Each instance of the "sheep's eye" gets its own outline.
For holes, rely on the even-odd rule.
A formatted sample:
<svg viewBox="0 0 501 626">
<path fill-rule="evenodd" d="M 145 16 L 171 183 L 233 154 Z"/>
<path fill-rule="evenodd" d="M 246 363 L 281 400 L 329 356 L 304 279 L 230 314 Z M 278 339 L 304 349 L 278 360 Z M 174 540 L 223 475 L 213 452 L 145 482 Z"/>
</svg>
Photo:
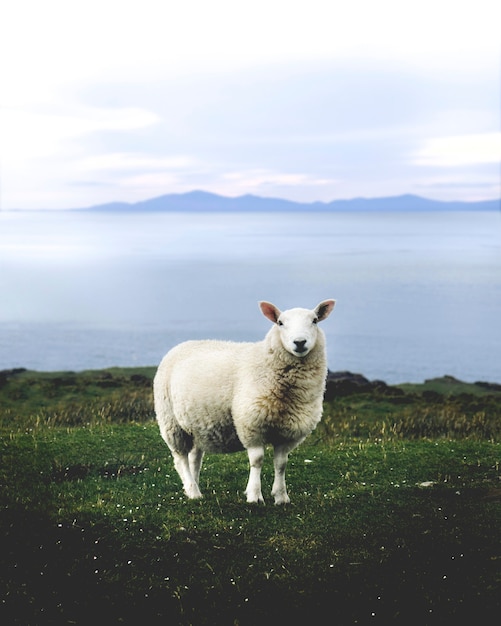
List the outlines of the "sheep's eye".
<svg viewBox="0 0 501 626">
<path fill-rule="evenodd" d="M 318 322 L 318 318 L 314 318 L 312 322 L 313 324 L 317 324 Z"/>
<path fill-rule="evenodd" d="M 280 320 L 278 320 L 277 323 L 278 326 L 283 326 L 283 322 Z"/>
</svg>

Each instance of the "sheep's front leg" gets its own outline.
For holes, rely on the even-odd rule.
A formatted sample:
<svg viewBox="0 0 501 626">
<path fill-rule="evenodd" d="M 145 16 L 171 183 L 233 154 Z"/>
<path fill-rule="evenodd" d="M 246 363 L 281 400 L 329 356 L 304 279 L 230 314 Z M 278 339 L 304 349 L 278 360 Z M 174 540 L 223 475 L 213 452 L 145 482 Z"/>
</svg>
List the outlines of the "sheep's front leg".
<svg viewBox="0 0 501 626">
<path fill-rule="evenodd" d="M 274 481 L 272 489 L 272 495 L 275 499 L 275 504 L 286 504 L 290 503 L 290 499 L 287 493 L 285 478 L 285 472 L 287 464 L 289 452 L 296 446 L 285 443 L 284 445 L 278 445 L 274 447 Z"/>
<path fill-rule="evenodd" d="M 264 503 L 264 499 L 261 490 L 261 471 L 264 459 L 264 447 L 258 447 L 247 448 L 250 466 L 249 478 L 246 490 L 247 502 L 252 503 Z"/>
</svg>

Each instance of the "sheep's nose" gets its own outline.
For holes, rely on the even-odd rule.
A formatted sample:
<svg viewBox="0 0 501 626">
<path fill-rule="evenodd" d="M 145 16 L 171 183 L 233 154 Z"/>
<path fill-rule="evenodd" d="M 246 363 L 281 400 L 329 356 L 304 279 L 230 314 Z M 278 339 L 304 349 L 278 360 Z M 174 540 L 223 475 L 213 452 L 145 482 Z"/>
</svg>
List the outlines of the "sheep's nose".
<svg viewBox="0 0 501 626">
<path fill-rule="evenodd" d="M 294 340 L 294 343 L 296 347 L 295 351 L 299 353 L 301 353 L 305 351 L 306 350 L 305 346 L 306 342 L 306 340 Z"/>
</svg>

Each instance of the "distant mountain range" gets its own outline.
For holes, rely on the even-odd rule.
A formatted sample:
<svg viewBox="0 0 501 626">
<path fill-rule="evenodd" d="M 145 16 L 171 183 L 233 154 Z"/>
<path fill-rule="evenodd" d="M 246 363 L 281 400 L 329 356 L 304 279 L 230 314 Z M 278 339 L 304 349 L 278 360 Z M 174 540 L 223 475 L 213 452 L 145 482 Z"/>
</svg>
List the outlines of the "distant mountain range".
<svg viewBox="0 0 501 626">
<path fill-rule="evenodd" d="M 302 203 L 281 199 L 247 195 L 236 197 L 228 197 L 202 191 L 193 191 L 182 194 L 170 194 L 135 203 L 111 203 L 89 207 L 80 210 L 107 212 L 234 212 L 280 212 L 319 211 L 323 212 L 340 211 L 454 211 L 492 211 L 501 209 L 501 200 L 492 200 L 476 202 L 445 202 L 427 199 L 416 195 L 404 195 L 381 198 L 358 198 L 347 200 L 336 200 L 329 202 Z"/>
</svg>

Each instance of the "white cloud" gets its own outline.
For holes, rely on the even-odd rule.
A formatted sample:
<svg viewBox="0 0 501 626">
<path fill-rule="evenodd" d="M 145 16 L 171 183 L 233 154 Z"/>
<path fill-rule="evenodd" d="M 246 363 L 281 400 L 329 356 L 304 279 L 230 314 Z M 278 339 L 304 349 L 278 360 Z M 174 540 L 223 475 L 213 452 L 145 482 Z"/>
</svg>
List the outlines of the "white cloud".
<svg viewBox="0 0 501 626">
<path fill-rule="evenodd" d="M 432 176 L 423 179 L 416 185 L 415 192 L 421 195 L 439 200 L 445 200 L 458 199 L 468 202 L 496 199 L 500 198 L 500 187 L 499 176 L 494 175 L 490 176 L 479 176 L 474 173 L 467 173 L 462 171 L 459 175 Z"/>
<path fill-rule="evenodd" d="M 187 156 L 175 156 L 171 157 L 155 156 L 138 153 L 112 153 L 92 156 L 77 162 L 74 169 L 77 180 L 83 181 L 88 178 L 95 184 L 112 189 L 119 195 L 125 190 L 132 195 L 135 200 L 162 194 L 176 186 L 181 185 L 184 177 L 189 177 L 194 167 L 197 167 L 197 161 Z"/>
<path fill-rule="evenodd" d="M 115 171 L 120 172 L 134 170 L 169 170 L 173 169 L 177 170 L 189 167 L 194 164 L 194 160 L 187 156 L 163 157 L 159 157 L 138 153 L 116 153 L 96 155 L 81 160 L 77 167 L 84 171 Z"/>
<path fill-rule="evenodd" d="M 229 183 L 226 188 L 231 188 L 234 193 L 244 193 L 249 190 L 265 192 L 267 188 L 276 187 L 316 187 L 336 184 L 336 180 L 321 178 L 301 173 L 284 173 L 276 172 L 259 169 L 246 171 L 225 173 L 222 177 L 223 185 Z"/>
<path fill-rule="evenodd" d="M 501 162 L 501 132 L 494 132 L 445 137 L 432 138 L 427 140 L 422 147 L 413 157 L 413 161 L 416 165 L 439 167 L 449 167 L 480 164 L 496 163 Z"/>
<path fill-rule="evenodd" d="M 425 66 L 439 71 L 447 68 L 479 70 L 484 63 L 499 64 L 498 0 L 476 0 L 474 7 L 454 0 L 424 0 L 411 4 L 395 0 L 359 0 L 335 5 L 329 0 L 256 0 L 244 3 L 231 0 L 186 0 L 177 3 L 160 0 L 92 0 L 68 2 L 64 0 L 17 0 L 3 6 L 0 30 L 0 56 L 8 61 L 3 67 L 2 88 L 4 101 L 17 104 L 49 101 L 62 90 L 97 80 L 122 81 L 127 79 L 148 81 L 160 75 L 183 75 L 189 72 L 216 71 L 304 60 L 375 59 Z"/>
<path fill-rule="evenodd" d="M 102 109 L 90 107 L 76 106 L 69 112 L 65 111 L 59 114 L 55 112 L 48 113 L 23 109 L 5 108 L 1 110 L 0 129 L 2 159 L 4 163 L 12 161 L 51 156 L 62 151 L 66 141 L 92 133 L 103 131 L 126 131 L 148 127 L 158 122 L 159 118 L 151 112 L 135 108 Z"/>
<path fill-rule="evenodd" d="M 121 178 L 117 184 L 119 188 L 129 188 L 133 190 L 135 197 L 143 198 L 152 196 L 161 195 L 165 193 L 175 185 L 180 184 L 180 179 L 178 175 L 170 172 L 154 172 L 135 175 Z"/>
</svg>

